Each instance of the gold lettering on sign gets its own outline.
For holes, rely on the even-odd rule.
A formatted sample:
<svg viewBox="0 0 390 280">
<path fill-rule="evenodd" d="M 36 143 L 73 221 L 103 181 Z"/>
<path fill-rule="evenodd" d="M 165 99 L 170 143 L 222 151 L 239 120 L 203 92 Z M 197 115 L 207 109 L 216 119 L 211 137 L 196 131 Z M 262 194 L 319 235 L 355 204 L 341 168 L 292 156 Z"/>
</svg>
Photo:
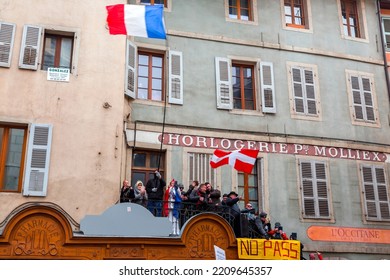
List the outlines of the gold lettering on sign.
<svg viewBox="0 0 390 280">
<path fill-rule="evenodd" d="M 58 248 L 63 242 L 62 226 L 57 221 L 41 216 L 39 217 L 31 217 L 23 221 L 19 226 L 15 227 L 15 234 L 13 242 L 13 251 L 15 255 L 20 256 L 26 255 L 31 256 L 45 256 L 47 255 L 54 256 L 58 254 Z"/>
<path fill-rule="evenodd" d="M 208 222 L 204 222 L 197 225 L 190 229 L 188 237 L 189 237 L 187 246 L 189 249 L 190 256 L 194 258 L 213 258 L 215 253 L 214 250 L 214 244 L 222 248 L 227 246 L 227 237 L 224 230 L 223 230 L 222 226 Z"/>
</svg>

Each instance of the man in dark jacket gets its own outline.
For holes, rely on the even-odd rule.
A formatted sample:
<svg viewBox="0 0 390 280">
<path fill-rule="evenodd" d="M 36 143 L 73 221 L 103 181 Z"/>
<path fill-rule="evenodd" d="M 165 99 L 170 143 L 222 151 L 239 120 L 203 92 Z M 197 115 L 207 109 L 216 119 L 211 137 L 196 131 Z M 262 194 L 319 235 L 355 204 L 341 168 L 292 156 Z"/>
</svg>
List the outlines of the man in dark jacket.
<svg viewBox="0 0 390 280">
<path fill-rule="evenodd" d="M 233 228 L 235 233 L 236 237 L 237 238 L 241 237 L 241 211 L 238 204 L 237 204 L 241 198 L 236 192 L 232 191 L 228 194 L 228 197 L 225 203 L 229 207 L 230 211 L 230 213 L 234 218 Z"/>
<path fill-rule="evenodd" d="M 160 217 L 162 214 L 162 202 L 163 198 L 164 190 L 166 183 L 162 178 L 161 174 L 156 170 L 154 174 L 153 178 L 149 179 L 146 185 L 146 190 L 148 197 L 148 202 L 147 207 L 151 213 L 157 217 Z"/>
</svg>

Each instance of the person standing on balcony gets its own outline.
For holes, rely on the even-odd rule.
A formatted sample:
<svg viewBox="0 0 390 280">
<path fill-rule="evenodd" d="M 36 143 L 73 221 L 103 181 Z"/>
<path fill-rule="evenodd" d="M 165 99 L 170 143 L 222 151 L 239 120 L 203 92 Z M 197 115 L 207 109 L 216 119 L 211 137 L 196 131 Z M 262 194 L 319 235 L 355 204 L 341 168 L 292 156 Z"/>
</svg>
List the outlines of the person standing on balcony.
<svg viewBox="0 0 390 280">
<path fill-rule="evenodd" d="M 150 212 L 157 217 L 160 217 L 162 214 L 162 202 L 163 198 L 164 190 L 166 183 L 157 169 L 154 173 L 154 174 L 153 178 L 149 179 L 146 185 L 146 190 L 148 198 L 148 200 L 147 207 Z"/>
</svg>

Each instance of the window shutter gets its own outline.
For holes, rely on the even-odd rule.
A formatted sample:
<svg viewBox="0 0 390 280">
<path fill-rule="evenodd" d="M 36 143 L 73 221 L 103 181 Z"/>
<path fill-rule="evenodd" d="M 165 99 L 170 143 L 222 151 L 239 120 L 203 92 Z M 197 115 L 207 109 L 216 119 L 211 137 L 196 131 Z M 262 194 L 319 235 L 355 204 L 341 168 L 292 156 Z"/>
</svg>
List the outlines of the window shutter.
<svg viewBox="0 0 390 280">
<path fill-rule="evenodd" d="M 294 108 L 295 112 L 300 113 L 305 113 L 304 96 L 303 82 L 302 78 L 301 69 L 299 68 L 295 68 L 293 67 L 291 71 L 292 71 L 293 88 L 294 102 Z"/>
<path fill-rule="evenodd" d="M 226 58 L 216 57 L 215 61 L 216 65 L 216 74 L 217 108 L 220 109 L 233 109 L 233 102 L 231 76 L 230 64 L 230 60 Z"/>
<path fill-rule="evenodd" d="M 19 67 L 24 69 L 37 70 L 38 66 L 38 58 L 41 40 L 42 28 L 37 26 L 25 25 L 23 31 L 22 43 L 20 52 L 19 63 Z"/>
<path fill-rule="evenodd" d="M 0 22 L 0 66 L 3 67 L 10 67 L 14 40 L 14 37 L 16 25 L 11 23 Z"/>
<path fill-rule="evenodd" d="M 363 101 L 361 95 L 361 88 L 359 78 L 358 76 L 352 76 L 351 75 L 350 80 L 352 91 L 352 95 L 355 117 L 358 120 L 364 120 L 363 105 Z"/>
<path fill-rule="evenodd" d="M 375 117 L 373 100 L 372 89 L 372 83 L 370 79 L 371 78 L 363 77 L 362 78 L 362 86 L 364 99 L 364 103 L 365 107 L 366 117 L 368 121 L 375 121 Z"/>
<path fill-rule="evenodd" d="M 304 161 L 300 162 L 301 180 L 301 186 L 303 201 L 303 213 L 305 217 L 326 218 L 330 218 L 329 202 L 327 182 L 326 171 L 326 167 L 325 163 L 319 162 Z"/>
<path fill-rule="evenodd" d="M 137 46 L 134 44 L 129 40 L 127 40 L 126 62 L 125 84 L 125 94 L 131 98 L 135 99 L 136 98 L 136 94 L 137 64 Z"/>
<path fill-rule="evenodd" d="M 183 71 L 182 52 L 174 51 L 170 51 L 169 54 L 169 103 L 178 104 L 183 104 Z"/>
<path fill-rule="evenodd" d="M 270 62 L 261 62 L 260 65 L 260 78 L 261 82 L 262 104 L 262 111 L 265 113 L 276 113 L 275 92 L 274 83 L 273 68 L 273 64 Z"/>
<path fill-rule="evenodd" d="M 30 130 L 27 155 L 25 177 L 24 182 L 23 195 L 28 196 L 46 196 L 47 190 L 49 166 L 52 136 L 52 125 L 36 124 L 32 124 Z"/>
<path fill-rule="evenodd" d="M 314 82 L 314 73 L 313 71 L 308 69 L 304 69 L 303 72 L 304 72 L 305 84 L 305 94 L 307 105 L 307 113 L 311 115 L 317 115 L 317 111 L 316 96 Z"/>
<path fill-rule="evenodd" d="M 366 211 L 367 219 L 382 220 L 382 219 L 389 220 L 390 218 L 390 203 L 387 190 L 387 186 L 384 169 L 382 167 L 374 166 L 362 166 L 361 171 L 363 180 L 364 190 L 364 194 Z"/>
</svg>

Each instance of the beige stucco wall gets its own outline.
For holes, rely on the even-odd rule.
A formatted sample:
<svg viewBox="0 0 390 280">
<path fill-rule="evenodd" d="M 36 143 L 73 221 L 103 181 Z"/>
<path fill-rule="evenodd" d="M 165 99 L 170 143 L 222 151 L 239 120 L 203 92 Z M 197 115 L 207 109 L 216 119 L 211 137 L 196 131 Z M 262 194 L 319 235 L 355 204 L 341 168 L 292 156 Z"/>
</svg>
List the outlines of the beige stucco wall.
<svg viewBox="0 0 390 280">
<path fill-rule="evenodd" d="M 122 173 L 125 165 L 123 161 L 123 125 L 124 111 L 128 106 L 124 97 L 125 35 L 111 36 L 106 28 L 106 5 L 126 2 L 127 1 L 89 0 L 78 1 L 60 0 L 56 1 L 48 0 L 19 0 L 5 1 L 1 0 L 0 5 L 0 21 L 16 23 L 16 31 L 11 64 L 10 68 L 0 68 L 0 122 L 53 124 L 53 138 L 51 154 L 47 197 L 25 197 L 20 193 L 0 193 L 0 222 L 17 206 L 27 201 L 43 201 L 56 203 L 78 221 L 88 214 L 99 214 L 117 201 Z M 42 70 L 35 71 L 19 69 L 18 64 L 23 28 L 25 24 L 41 26 L 45 28 L 62 29 L 77 33 L 75 53 L 73 64 L 77 66 L 71 75 L 69 82 L 59 82 L 47 81 L 47 72 Z M 106 102 L 110 105 L 107 109 L 102 106 Z"/>
</svg>

